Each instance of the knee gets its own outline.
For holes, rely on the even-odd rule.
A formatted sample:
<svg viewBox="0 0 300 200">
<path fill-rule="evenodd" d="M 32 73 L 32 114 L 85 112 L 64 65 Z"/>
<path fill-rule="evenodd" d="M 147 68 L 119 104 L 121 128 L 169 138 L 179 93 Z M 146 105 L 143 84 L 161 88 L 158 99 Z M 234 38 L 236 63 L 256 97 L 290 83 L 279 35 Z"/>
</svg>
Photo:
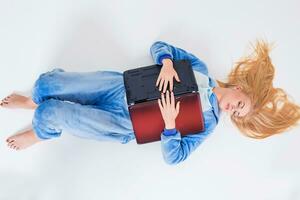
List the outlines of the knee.
<svg viewBox="0 0 300 200">
<path fill-rule="evenodd" d="M 36 81 L 35 81 L 32 92 L 32 97 L 33 101 L 37 104 L 39 104 L 44 101 L 47 95 L 51 93 L 51 90 L 57 90 L 58 85 L 55 85 L 57 77 L 58 72 L 62 72 L 65 70 L 58 68 L 56 68 L 51 71 L 46 72 L 41 74 L 40 75 Z"/>
<path fill-rule="evenodd" d="M 64 70 L 60 68 L 56 68 L 51 71 L 46 72 L 41 74 L 40 75 L 36 81 L 34 85 L 37 88 L 42 88 L 40 89 L 47 88 L 48 88 L 50 84 L 49 83 L 49 82 L 54 81 L 56 80 L 57 76 L 59 73 L 60 72 L 64 72 Z"/>
<path fill-rule="evenodd" d="M 42 139 L 47 139 L 55 137 L 59 137 L 62 131 L 61 124 L 60 119 L 61 121 L 61 114 L 59 113 L 61 108 L 61 101 L 53 99 L 49 99 L 40 104 L 36 109 L 34 115 L 32 122 L 33 127 L 37 135 Z"/>
<path fill-rule="evenodd" d="M 46 100 L 40 104 L 39 105 L 36 109 L 34 115 L 35 120 L 44 121 L 52 121 L 56 120 L 58 116 L 57 117 L 59 110 L 60 112 L 61 106 L 61 101 L 59 100 L 53 99 L 50 99 Z"/>
</svg>

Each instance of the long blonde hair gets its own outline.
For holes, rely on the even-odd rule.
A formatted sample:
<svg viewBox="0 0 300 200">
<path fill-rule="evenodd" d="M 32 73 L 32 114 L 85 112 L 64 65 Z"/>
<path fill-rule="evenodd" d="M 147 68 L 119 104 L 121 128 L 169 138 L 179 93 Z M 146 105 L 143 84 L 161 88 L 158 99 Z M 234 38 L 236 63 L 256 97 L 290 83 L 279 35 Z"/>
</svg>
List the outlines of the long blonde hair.
<svg viewBox="0 0 300 200">
<path fill-rule="evenodd" d="M 269 56 L 270 46 L 267 42 L 257 40 L 256 45 L 252 45 L 253 51 L 251 54 L 238 61 L 227 77 L 228 82 L 223 82 L 219 80 L 216 80 L 220 87 L 228 88 L 238 85 L 242 87 L 242 91 L 251 99 L 252 109 L 246 116 L 237 118 L 232 116 L 230 118 L 234 125 L 245 135 L 252 138 L 261 139 L 286 131 L 293 126 L 296 126 L 298 121 L 300 118 L 300 107 L 289 100 L 288 100 L 286 92 L 282 89 L 273 87 L 274 67 Z"/>
</svg>

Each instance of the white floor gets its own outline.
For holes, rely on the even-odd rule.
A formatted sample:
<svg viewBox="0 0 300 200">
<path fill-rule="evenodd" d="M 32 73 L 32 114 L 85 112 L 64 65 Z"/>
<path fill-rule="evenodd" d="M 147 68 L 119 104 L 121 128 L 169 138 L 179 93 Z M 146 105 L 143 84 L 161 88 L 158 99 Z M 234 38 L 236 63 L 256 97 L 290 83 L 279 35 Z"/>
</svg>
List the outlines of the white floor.
<svg viewBox="0 0 300 200">
<path fill-rule="evenodd" d="M 300 100 L 299 86 L 300 8 L 299 0 L 275 1 L 243 1 L 233 0 L 225 1 L 161 1 L 157 0 L 147 1 L 137 0 L 123 1 L 119 0 L 105 1 L 90 0 L 86 1 L 57 0 L 41 1 L 11 1 L 0 0 L 0 99 L 14 91 L 29 95 L 32 86 L 38 75 L 55 67 L 61 67 L 68 71 L 123 70 L 153 64 L 149 51 L 151 44 L 157 40 L 162 40 L 192 52 L 206 63 L 212 76 L 219 79 L 224 79 L 235 61 L 248 52 L 249 42 L 254 42 L 256 38 L 264 38 L 276 44 L 271 56 L 276 68 L 274 86 L 283 88 L 296 102 Z M 242 136 L 224 115 L 214 132 L 185 162 L 175 166 L 170 166 L 164 163 L 159 142 L 145 145 L 138 145 L 133 141 L 126 145 L 80 139 L 64 133 L 61 138 L 48 141 L 21 152 L 15 152 L 7 148 L 5 140 L 8 136 L 31 126 L 33 111 L 0 109 L 0 200 L 15 200 L 116 199 L 130 199 L 143 200 L 166 199 L 245 200 L 300 200 L 300 130 L 299 126 L 286 133 L 263 140 L 255 140 Z"/>
</svg>

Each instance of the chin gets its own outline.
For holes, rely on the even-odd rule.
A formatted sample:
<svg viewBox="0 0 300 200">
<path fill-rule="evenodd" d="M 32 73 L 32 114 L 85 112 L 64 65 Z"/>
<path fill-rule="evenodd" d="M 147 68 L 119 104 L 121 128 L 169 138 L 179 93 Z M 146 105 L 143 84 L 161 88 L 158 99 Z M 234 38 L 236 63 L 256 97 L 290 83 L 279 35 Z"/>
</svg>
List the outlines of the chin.
<svg viewBox="0 0 300 200">
<path fill-rule="evenodd" d="M 219 105 L 220 110 L 223 112 L 227 112 L 224 108 L 223 106 Z"/>
</svg>

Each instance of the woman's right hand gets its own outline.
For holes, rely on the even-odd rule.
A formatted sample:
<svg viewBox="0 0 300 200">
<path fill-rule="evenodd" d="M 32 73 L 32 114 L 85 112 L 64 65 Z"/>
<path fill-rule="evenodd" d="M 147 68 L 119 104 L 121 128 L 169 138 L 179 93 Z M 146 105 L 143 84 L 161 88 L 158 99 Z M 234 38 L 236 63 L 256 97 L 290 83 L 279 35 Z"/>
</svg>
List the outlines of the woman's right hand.
<svg viewBox="0 0 300 200">
<path fill-rule="evenodd" d="M 172 93 L 173 89 L 173 76 L 179 83 L 180 81 L 180 80 L 176 71 L 173 67 L 173 63 L 171 59 L 163 59 L 162 64 L 163 62 L 163 65 L 161 69 L 160 73 L 156 82 L 156 88 L 160 82 L 159 89 L 160 92 L 162 88 L 164 85 L 163 93 L 165 93 L 167 88 L 168 83 L 170 83 L 170 90 Z"/>
</svg>

